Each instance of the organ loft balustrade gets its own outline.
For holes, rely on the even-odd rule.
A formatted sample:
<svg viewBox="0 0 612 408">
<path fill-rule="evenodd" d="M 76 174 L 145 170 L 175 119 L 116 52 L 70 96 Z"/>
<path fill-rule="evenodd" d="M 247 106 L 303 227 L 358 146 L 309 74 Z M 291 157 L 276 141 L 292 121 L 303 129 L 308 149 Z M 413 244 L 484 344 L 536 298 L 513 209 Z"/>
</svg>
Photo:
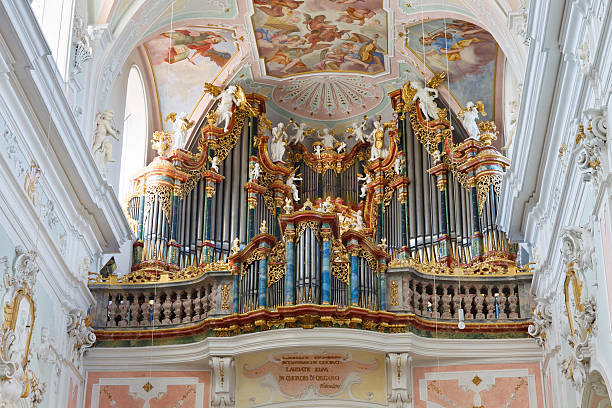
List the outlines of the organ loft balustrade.
<svg viewBox="0 0 612 408">
<path fill-rule="evenodd" d="M 152 331 L 158 331 L 157 338 L 223 336 L 290 327 L 328 326 L 423 334 L 429 331 L 523 335 L 530 322 L 530 267 L 517 265 L 515 249 L 496 225 L 499 183 L 509 162 L 492 144 L 497 134 L 492 122 L 479 122 L 480 135 L 468 137 L 460 125 L 451 130 L 447 109 L 438 101 L 414 97 L 417 91 L 408 83 L 390 95 L 394 109 L 389 120 L 365 118 L 360 125 L 347 129 L 343 137 L 328 129 L 308 128 L 291 120 L 273 125 L 265 114 L 265 98 L 255 94 L 246 95 L 240 86 L 206 89 L 221 100 L 208 114 L 191 149 L 170 149 L 171 133 L 157 132 L 152 140 L 159 156 L 133 178 L 125 212 L 136 235 L 131 271 L 121 276 L 94 274 L 89 284 L 97 299 L 94 324 L 99 341 L 150 341 Z M 428 117 L 421 105 L 435 103 L 439 117 Z M 427 86 L 435 89 L 443 78 L 443 73 L 431 79 Z"/>
</svg>

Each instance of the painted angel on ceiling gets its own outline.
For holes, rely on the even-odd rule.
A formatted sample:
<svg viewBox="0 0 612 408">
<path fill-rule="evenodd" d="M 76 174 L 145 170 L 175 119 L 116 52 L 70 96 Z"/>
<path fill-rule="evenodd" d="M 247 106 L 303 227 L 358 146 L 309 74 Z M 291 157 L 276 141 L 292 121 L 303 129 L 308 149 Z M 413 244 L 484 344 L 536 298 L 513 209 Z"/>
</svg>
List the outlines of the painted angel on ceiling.
<svg viewBox="0 0 612 408">
<path fill-rule="evenodd" d="M 212 31 L 205 31 L 201 32 L 193 30 L 180 30 L 164 33 L 162 35 L 172 39 L 172 45 L 169 50 L 168 56 L 164 60 L 169 63 L 172 64 L 182 61 L 187 61 L 194 65 L 199 65 L 204 59 L 208 59 L 216 63 L 219 67 L 223 67 L 231 57 L 231 54 L 217 50 L 214 46 L 226 41 L 224 37 Z"/>
</svg>

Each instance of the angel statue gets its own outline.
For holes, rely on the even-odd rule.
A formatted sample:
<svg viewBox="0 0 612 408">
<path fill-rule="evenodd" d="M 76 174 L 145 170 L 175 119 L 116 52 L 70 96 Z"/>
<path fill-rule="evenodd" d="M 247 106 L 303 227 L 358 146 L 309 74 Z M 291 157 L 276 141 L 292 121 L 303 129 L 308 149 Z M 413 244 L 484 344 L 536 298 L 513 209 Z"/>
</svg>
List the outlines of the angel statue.
<svg viewBox="0 0 612 408">
<path fill-rule="evenodd" d="M 358 175 L 357 179 L 358 181 L 362 181 L 364 182 L 361 187 L 360 192 L 360 198 L 366 197 L 367 193 L 367 189 L 372 180 L 371 176 L 366 171 L 365 176 L 361 177 L 363 176 Z"/>
<path fill-rule="evenodd" d="M 282 161 L 285 153 L 288 136 L 286 130 L 289 125 L 285 126 L 283 122 L 279 122 L 276 126 L 272 128 L 271 132 L 272 134 L 270 146 L 269 157 L 272 162 Z"/>
<path fill-rule="evenodd" d="M 292 136 L 291 141 L 291 143 L 295 144 L 303 142 L 305 136 L 310 134 L 315 130 L 311 129 L 306 129 L 307 124 L 302 122 L 298 125 L 297 123 L 293 122 L 293 126 L 296 131 L 296 133 Z"/>
<path fill-rule="evenodd" d="M 337 149 L 336 148 L 338 154 L 340 154 L 344 151 L 346 151 L 346 146 L 347 148 L 346 142 L 342 141 L 338 146 Z"/>
<path fill-rule="evenodd" d="M 224 90 L 207 82 L 205 85 L 205 92 L 209 93 L 213 95 L 213 101 L 220 100 L 220 101 L 215 112 L 217 117 L 216 124 L 224 123 L 224 132 L 228 132 L 228 127 L 232 118 L 232 108 L 234 103 L 238 108 L 244 103 L 246 103 L 246 98 L 243 90 L 240 86 L 234 85 L 230 85 Z"/>
<path fill-rule="evenodd" d="M 345 130 L 348 134 L 349 133 L 348 137 L 352 136 L 356 136 L 355 137 L 356 142 L 366 143 L 367 141 L 367 137 L 364 132 L 365 128 L 367 124 L 367 116 L 365 116 L 363 121 L 359 126 L 356 121 L 352 123 L 352 127 Z"/>
<path fill-rule="evenodd" d="M 165 122 L 172 121 L 173 123 L 173 138 L 172 149 L 183 149 L 186 141 L 187 131 L 194 125 L 194 121 L 190 121 L 186 113 L 182 111 L 177 117 L 177 113 L 169 113 L 165 119 Z"/>
<path fill-rule="evenodd" d="M 112 121 L 114 116 L 114 112 L 110 110 L 105 110 L 105 111 L 96 115 L 96 127 L 94 131 L 94 139 L 92 147 L 92 153 L 97 166 L 100 171 L 103 175 L 106 173 L 106 167 L 108 163 L 115 162 L 112 156 L 112 146 L 108 136 L 110 136 L 119 141 L 118 135 L 119 131 L 113 126 Z"/>
<path fill-rule="evenodd" d="M 322 135 L 319 131 L 319 137 L 323 144 L 326 149 L 333 149 L 335 144 L 337 141 L 334 136 L 334 130 L 331 131 L 327 128 L 322 129 L 323 134 Z"/>
<path fill-rule="evenodd" d="M 479 111 L 482 116 L 486 116 L 486 112 L 484 110 L 484 106 L 482 101 L 477 101 L 475 106 L 471 101 L 466 104 L 466 108 L 462 109 L 458 114 L 459 119 L 460 118 L 463 125 L 469 136 L 474 139 L 479 140 L 480 135 L 480 131 L 476 122 L 479 118 Z"/>
<path fill-rule="evenodd" d="M 232 253 L 232 255 L 237 254 L 239 251 L 240 253 L 240 246 L 239 242 L 240 242 L 239 238 L 235 238 L 233 242 L 232 249 L 231 247 Z"/>
<path fill-rule="evenodd" d="M 435 101 L 436 98 L 438 98 L 438 91 L 425 85 L 420 85 L 419 81 L 415 81 L 414 85 L 416 92 L 412 98 L 412 102 L 415 102 L 418 98 L 420 102 L 419 105 L 422 112 L 426 119 L 435 120 L 438 118 L 438 107 Z"/>
<path fill-rule="evenodd" d="M 405 171 L 404 162 L 405 164 L 405 159 L 402 158 L 398 156 L 395 161 L 394 164 L 394 169 L 395 173 L 399 175 L 403 175 Z"/>
<path fill-rule="evenodd" d="M 293 201 L 298 202 L 296 201 L 300 201 L 297 188 L 295 184 L 295 181 L 299 181 L 303 180 L 302 178 L 298 178 L 299 175 L 295 175 L 295 170 L 294 173 L 290 174 L 289 178 L 287 179 L 286 184 L 290 189 L 293 197 Z"/>
</svg>

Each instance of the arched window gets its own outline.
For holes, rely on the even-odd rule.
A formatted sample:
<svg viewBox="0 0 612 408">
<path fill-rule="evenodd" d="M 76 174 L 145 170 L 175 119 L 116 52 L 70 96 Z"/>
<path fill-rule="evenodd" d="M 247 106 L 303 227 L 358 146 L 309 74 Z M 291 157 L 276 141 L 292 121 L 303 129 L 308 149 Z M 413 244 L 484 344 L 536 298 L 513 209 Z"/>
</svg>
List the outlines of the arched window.
<svg viewBox="0 0 612 408">
<path fill-rule="evenodd" d="M 147 102 L 145 93 L 144 84 L 140 71 L 136 66 L 132 66 L 129 73 L 127 85 L 126 100 L 123 133 L 123 143 L 122 150 L 119 191 L 119 198 L 122 203 L 128 191 L 129 185 L 129 179 L 139 170 L 143 168 L 146 163 L 146 151 L 148 130 L 147 127 Z"/>
<path fill-rule="evenodd" d="M 33 0 L 31 4 L 32 9 L 41 27 L 43 33 L 58 67 L 59 72 L 66 81 L 68 71 L 68 61 L 70 57 L 70 48 L 72 36 L 72 29 L 74 6 L 74 0 Z"/>
</svg>

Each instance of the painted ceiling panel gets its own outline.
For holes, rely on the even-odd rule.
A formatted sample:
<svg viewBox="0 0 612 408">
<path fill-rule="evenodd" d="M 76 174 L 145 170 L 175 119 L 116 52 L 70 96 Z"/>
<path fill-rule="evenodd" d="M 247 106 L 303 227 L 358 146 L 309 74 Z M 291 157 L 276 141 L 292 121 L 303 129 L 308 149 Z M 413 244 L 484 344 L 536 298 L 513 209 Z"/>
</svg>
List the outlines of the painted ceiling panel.
<svg viewBox="0 0 612 408">
<path fill-rule="evenodd" d="M 145 46 L 154 75 L 156 84 L 161 116 L 163 118 L 171 112 L 183 112 L 190 114 L 195 108 L 203 93 L 203 83 L 212 82 L 238 51 L 234 31 L 230 29 L 198 26 L 182 26 L 170 32 L 165 32 L 146 42 Z"/>
</svg>

